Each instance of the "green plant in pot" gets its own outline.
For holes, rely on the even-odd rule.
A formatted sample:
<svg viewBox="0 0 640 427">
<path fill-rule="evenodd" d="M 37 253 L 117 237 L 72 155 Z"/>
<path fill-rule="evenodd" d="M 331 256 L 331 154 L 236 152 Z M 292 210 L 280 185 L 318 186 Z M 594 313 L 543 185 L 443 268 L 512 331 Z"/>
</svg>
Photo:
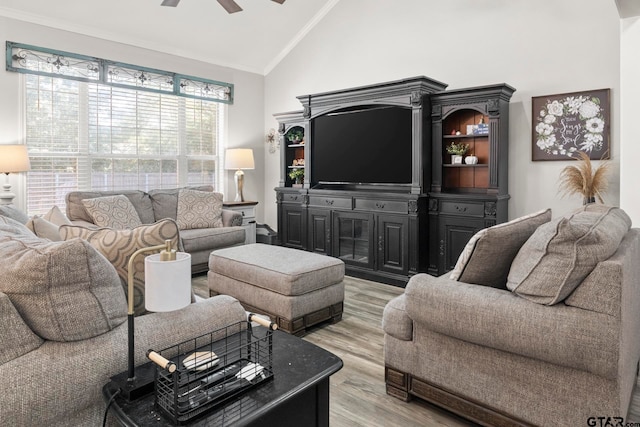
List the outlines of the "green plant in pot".
<svg viewBox="0 0 640 427">
<path fill-rule="evenodd" d="M 287 139 L 292 143 L 298 143 L 302 141 L 304 135 L 302 130 L 298 129 L 293 129 L 289 131 L 287 135 Z"/>
<path fill-rule="evenodd" d="M 289 178 L 293 181 L 295 182 L 295 184 L 301 185 L 304 179 L 304 169 L 302 168 L 296 168 L 291 170 L 288 174 Z"/>
<path fill-rule="evenodd" d="M 452 155 L 451 164 L 462 164 L 462 157 L 469 149 L 469 144 L 466 144 L 453 142 L 445 148 L 447 152 Z"/>
</svg>

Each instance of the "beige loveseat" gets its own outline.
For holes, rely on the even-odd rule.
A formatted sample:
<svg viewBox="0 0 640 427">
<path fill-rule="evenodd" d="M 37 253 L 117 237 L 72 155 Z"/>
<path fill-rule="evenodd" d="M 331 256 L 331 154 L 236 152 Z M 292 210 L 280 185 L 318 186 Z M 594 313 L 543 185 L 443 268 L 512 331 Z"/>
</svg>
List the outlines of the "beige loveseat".
<svg viewBox="0 0 640 427">
<path fill-rule="evenodd" d="M 150 224 L 166 218 L 177 220 L 178 202 L 179 189 L 158 189 L 147 192 L 136 190 L 110 191 L 79 191 L 71 192 L 66 195 L 66 214 L 68 218 L 74 225 L 95 226 L 93 219 L 86 209 L 82 202 L 85 199 L 93 199 L 106 196 L 123 195 L 129 199 L 143 224 Z M 241 226 L 243 218 L 240 212 L 222 209 L 222 227 L 216 227 L 181 229 L 179 233 L 180 249 L 191 254 L 192 266 L 192 274 L 207 271 L 209 256 L 212 250 L 244 244 L 245 238 L 245 230 Z M 213 192 L 212 186 L 192 187 L 192 189 L 202 191 Z"/>
<path fill-rule="evenodd" d="M 422 273 L 411 278 L 404 293 L 386 305 L 383 317 L 387 393 L 405 400 L 418 396 L 484 425 L 516 425 L 563 426 L 596 425 L 597 417 L 626 417 L 640 356 L 640 230 L 632 227 L 627 215 L 619 209 L 598 205 L 589 205 L 569 215 L 549 221 L 551 214 L 543 212 L 483 231 L 471 241 L 452 273 L 436 278 Z"/>
<path fill-rule="evenodd" d="M 0 424 L 13 427 L 32 426 L 100 426 L 106 406 L 101 391 L 110 377 L 127 370 L 127 306 L 118 275 L 113 266 L 86 241 L 79 239 L 54 242 L 37 237 L 19 222 L 0 215 L 0 317 L 0 377 L 3 383 L 0 398 Z M 174 312 L 150 314 L 138 317 L 135 322 L 135 365 L 146 362 L 145 352 L 150 348 L 160 350 L 246 319 L 244 308 L 230 296 L 218 296 L 189 306 Z"/>
</svg>

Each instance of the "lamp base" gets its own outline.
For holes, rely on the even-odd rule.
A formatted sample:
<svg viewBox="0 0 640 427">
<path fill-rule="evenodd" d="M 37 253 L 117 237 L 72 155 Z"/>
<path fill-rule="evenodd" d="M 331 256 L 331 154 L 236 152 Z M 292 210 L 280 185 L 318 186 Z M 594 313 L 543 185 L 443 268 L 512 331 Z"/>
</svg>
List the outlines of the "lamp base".
<svg viewBox="0 0 640 427">
<path fill-rule="evenodd" d="M 135 368 L 135 377 L 130 381 L 126 371 L 111 377 L 110 382 L 116 387 L 120 389 L 120 393 L 123 398 L 128 401 L 132 401 L 142 397 L 154 391 L 154 377 L 156 366 L 152 363 L 145 363 L 145 364 Z"/>
<path fill-rule="evenodd" d="M 244 202 L 243 191 L 244 173 L 242 170 L 238 169 L 235 173 L 234 178 L 235 176 L 236 192 L 235 201 L 238 202 Z"/>
<path fill-rule="evenodd" d="M 7 205 L 12 204 L 13 200 L 14 199 L 16 195 L 15 194 L 11 192 L 11 184 L 9 184 L 8 179 L 8 173 L 7 176 L 7 181 L 3 186 L 3 191 L 0 192 L 0 205 Z"/>
</svg>

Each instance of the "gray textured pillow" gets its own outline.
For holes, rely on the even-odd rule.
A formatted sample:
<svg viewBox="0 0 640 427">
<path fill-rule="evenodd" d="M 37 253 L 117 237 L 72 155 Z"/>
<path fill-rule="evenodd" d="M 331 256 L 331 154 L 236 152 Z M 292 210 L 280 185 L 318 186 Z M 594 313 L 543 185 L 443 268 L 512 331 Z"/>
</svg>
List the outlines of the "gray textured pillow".
<svg viewBox="0 0 640 427">
<path fill-rule="evenodd" d="M 29 219 L 28 215 L 15 207 L 16 206 L 10 205 L 0 205 L 0 216 L 8 217 L 21 223 L 22 224 L 26 224 Z"/>
<path fill-rule="evenodd" d="M 512 262 L 521 247 L 539 226 L 551 220 L 551 210 L 547 209 L 521 217 L 505 223 L 481 230 L 470 239 L 449 276 L 450 280 L 456 280 L 467 283 L 489 286 L 506 290 L 507 277 Z"/>
<path fill-rule="evenodd" d="M 222 194 L 214 192 L 207 192 L 188 189 L 181 189 L 178 195 L 177 218 L 176 219 L 179 229 L 184 230 L 189 229 L 223 227 L 222 216 L 223 198 Z"/>
<path fill-rule="evenodd" d="M 82 203 L 96 225 L 103 227 L 108 227 L 116 229 L 130 229 L 142 225 L 140 218 L 131 201 L 125 195 L 115 195 L 113 196 L 108 196 L 82 200 Z"/>
<path fill-rule="evenodd" d="M 607 259 L 614 254 L 631 225 L 631 220 L 625 212 L 618 208 L 597 204 L 589 204 L 571 214 L 540 226 L 526 243 L 522 247 L 513 261 L 508 277 L 507 288 L 520 296 L 537 303 L 551 305 L 562 301 L 588 276 L 598 263 Z"/>
<path fill-rule="evenodd" d="M 113 266 L 87 242 L 77 239 L 65 242 L 50 242 L 32 235 L 16 234 L 0 231 L 0 270 L 3 274 L 3 279 L 0 283 L 0 291 L 6 294 L 27 325 L 42 338 L 55 341 L 75 341 L 91 338 L 109 331 L 125 321 L 127 312 L 126 302 L 118 276 Z"/>
</svg>

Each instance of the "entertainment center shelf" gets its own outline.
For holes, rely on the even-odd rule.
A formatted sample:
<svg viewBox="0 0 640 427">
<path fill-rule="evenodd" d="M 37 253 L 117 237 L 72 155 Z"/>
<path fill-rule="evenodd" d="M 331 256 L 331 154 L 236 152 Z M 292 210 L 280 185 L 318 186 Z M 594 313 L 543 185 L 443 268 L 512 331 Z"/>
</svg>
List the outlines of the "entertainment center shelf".
<svg viewBox="0 0 640 427">
<path fill-rule="evenodd" d="M 470 237 L 480 229 L 506 220 L 508 195 L 506 184 L 507 172 L 508 102 L 514 89 L 505 84 L 445 92 L 446 85 L 425 77 L 408 79 L 318 94 L 299 96 L 303 110 L 274 115 L 279 123 L 281 154 L 281 176 L 276 192 L 279 238 L 282 245 L 337 257 L 345 262 L 347 274 L 404 287 L 410 276 L 420 272 L 441 274 L 449 269 Z M 469 144 L 469 153 L 477 157 L 478 164 L 452 164 L 446 149 L 452 143 Z M 304 178 L 301 184 L 289 176 L 293 170 L 303 171 Z M 291 140 L 292 135 L 298 137 L 300 142 Z"/>
</svg>

